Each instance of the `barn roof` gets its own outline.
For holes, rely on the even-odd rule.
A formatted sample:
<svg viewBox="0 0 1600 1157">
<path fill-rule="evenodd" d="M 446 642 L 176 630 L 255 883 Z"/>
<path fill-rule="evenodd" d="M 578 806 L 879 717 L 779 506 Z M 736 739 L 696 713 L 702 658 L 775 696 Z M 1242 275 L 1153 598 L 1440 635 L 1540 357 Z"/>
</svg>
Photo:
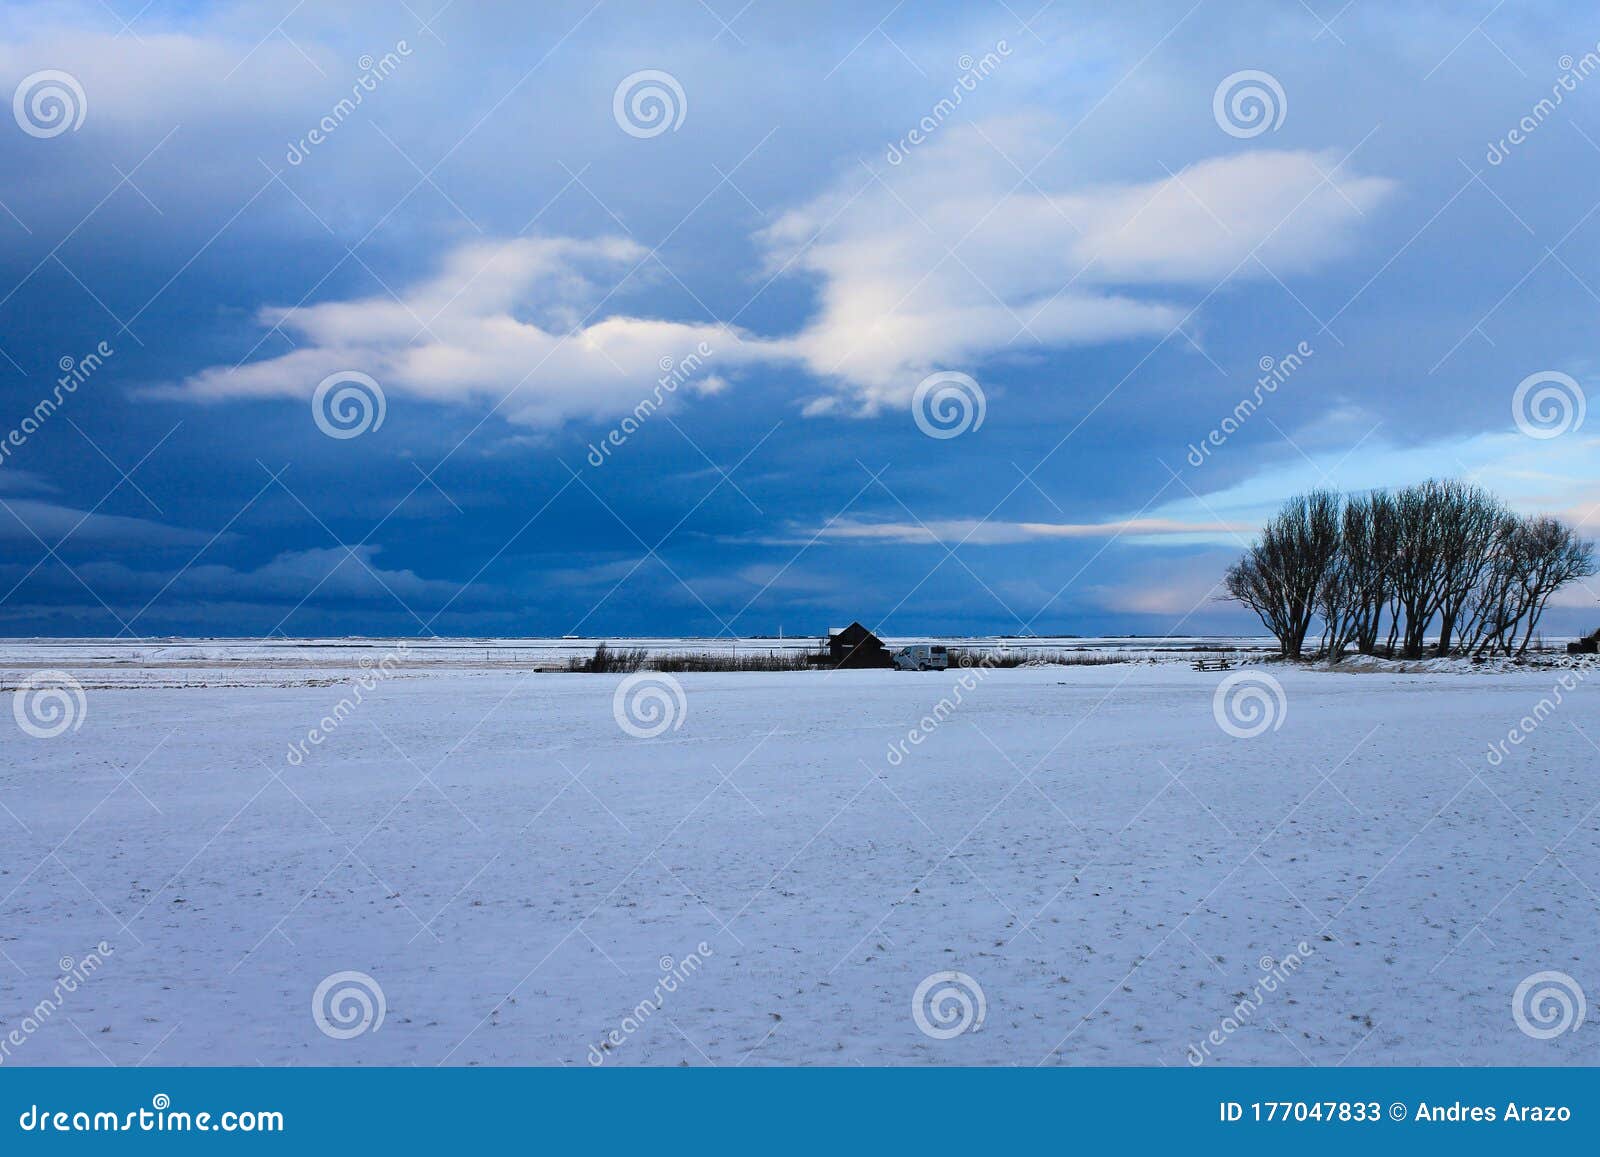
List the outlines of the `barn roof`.
<svg viewBox="0 0 1600 1157">
<path fill-rule="evenodd" d="M 879 641 L 875 634 L 858 621 L 854 621 L 847 627 L 830 631 L 830 638 L 843 640 L 856 643 L 868 640 Z"/>
</svg>

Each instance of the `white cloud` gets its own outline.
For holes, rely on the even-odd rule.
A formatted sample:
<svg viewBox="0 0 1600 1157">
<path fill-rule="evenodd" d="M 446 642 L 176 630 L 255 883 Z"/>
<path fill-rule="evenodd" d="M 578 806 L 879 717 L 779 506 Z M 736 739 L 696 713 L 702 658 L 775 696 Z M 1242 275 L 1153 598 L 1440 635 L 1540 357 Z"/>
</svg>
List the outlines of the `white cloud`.
<svg viewBox="0 0 1600 1157">
<path fill-rule="evenodd" d="M 432 400 L 498 404 L 506 419 L 530 426 L 553 426 L 574 418 L 607 418 L 633 410 L 644 399 L 655 395 L 664 369 L 694 357 L 713 390 L 709 369 L 731 370 L 754 359 L 781 358 L 771 345 L 729 327 L 603 314 L 608 289 L 644 260 L 647 252 L 629 240 L 523 239 L 470 242 L 450 252 L 436 276 L 401 293 L 261 312 L 262 324 L 279 326 L 299 347 L 290 353 L 240 365 L 210 367 L 166 392 L 204 400 L 238 397 L 309 397 L 320 379 L 339 370 L 357 370 L 375 377 L 387 396 L 410 394 Z"/>
<path fill-rule="evenodd" d="M 819 313 L 790 344 L 815 375 L 841 386 L 866 412 L 907 401 L 920 378 L 935 367 L 975 370 L 984 358 L 1000 353 L 1166 334 L 1185 318 L 1200 286 L 1208 289 L 1226 278 L 1268 276 L 1250 257 L 1257 253 L 1277 274 L 1302 273 L 1346 250 L 1363 213 L 1381 201 L 1393 183 L 1337 170 L 1335 155 L 1307 152 L 1255 152 L 1204 161 L 1154 181 L 1063 191 L 1046 191 L 1001 155 L 1029 148 L 1028 126 L 993 125 L 952 131 L 947 139 L 876 175 L 855 174 L 839 189 L 787 214 L 762 235 L 772 267 L 802 269 L 818 277 Z"/>
<path fill-rule="evenodd" d="M 59 13 L 36 12 L 17 26 L 18 35 L 0 40 L 0 84 L 9 95 L 23 77 L 45 67 L 64 70 L 79 82 L 89 107 L 81 131 L 109 137 L 159 126 L 158 134 L 179 123 L 192 127 L 231 123 L 252 129 L 263 121 L 277 119 L 285 108 L 315 109 L 320 99 L 313 86 L 319 74 L 352 70 L 326 46 L 303 36 L 298 44 L 241 30 L 231 33 L 213 28 L 188 32 L 156 30 L 147 24 L 136 29 L 137 34 L 113 33 L 59 19 Z"/>
<path fill-rule="evenodd" d="M 1253 253 L 1284 274 L 1312 268 L 1346 248 L 1361 212 L 1382 200 L 1390 182 L 1336 171 L 1334 157 L 1307 152 L 1260 152 L 1206 161 L 1152 182 L 1046 193 L 1000 157 L 989 133 L 974 127 L 953 132 L 897 169 L 860 178 L 787 214 L 758 237 L 774 274 L 817 278 L 817 311 L 795 334 L 759 337 L 722 325 L 633 316 L 611 307 L 611 294 L 649 255 L 639 244 L 621 239 L 522 238 L 467 242 L 446 255 L 434 277 L 397 293 L 260 312 L 262 325 L 279 327 L 297 347 L 285 355 L 202 370 L 172 389 L 193 399 L 308 395 L 325 375 L 347 369 L 371 374 L 388 394 L 495 406 L 512 422 L 546 428 L 577 418 L 609 419 L 629 412 L 654 390 L 664 362 L 683 359 L 703 343 L 713 351 L 696 374 L 709 391 L 752 364 L 805 366 L 824 393 L 807 407 L 812 414 L 848 407 L 865 414 L 908 400 L 918 380 L 935 367 L 977 370 L 994 355 L 1168 333 L 1185 319 L 1199 293 L 1229 276 L 1265 276 Z M 1014 146 L 1015 125 L 991 125 L 990 130 Z"/>
<path fill-rule="evenodd" d="M 1188 521 L 1158 518 L 1135 518 L 1094 523 L 1068 523 L 940 519 L 923 522 L 881 522 L 871 523 L 840 520 L 807 532 L 798 541 L 807 541 L 812 538 L 917 545 L 944 544 L 1000 545 L 1044 540 L 1122 538 L 1138 541 L 1176 536 L 1216 536 L 1250 531 L 1250 525 L 1214 520 Z"/>
</svg>

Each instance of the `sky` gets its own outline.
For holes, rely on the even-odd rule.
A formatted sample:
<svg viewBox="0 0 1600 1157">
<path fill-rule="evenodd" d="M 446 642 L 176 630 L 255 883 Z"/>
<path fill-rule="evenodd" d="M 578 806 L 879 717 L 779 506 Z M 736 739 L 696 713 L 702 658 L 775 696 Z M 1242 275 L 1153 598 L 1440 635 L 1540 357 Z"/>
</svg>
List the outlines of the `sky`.
<svg viewBox="0 0 1600 1157">
<path fill-rule="evenodd" d="M 1254 620 L 1216 597 L 1223 569 L 1282 498 L 1318 485 L 1356 490 L 1455 475 L 1594 531 L 1600 416 L 1583 419 L 1600 377 L 1600 17 L 1568 4 L 1157 4 L 672 2 L 207 4 L 109 0 L 0 8 L 0 225 L 0 635 L 809 635 L 857 618 L 889 634 L 1178 634 L 1259 632 Z M 1565 591 L 1546 620 L 1553 634 L 1600 625 L 1600 586 Z"/>
</svg>

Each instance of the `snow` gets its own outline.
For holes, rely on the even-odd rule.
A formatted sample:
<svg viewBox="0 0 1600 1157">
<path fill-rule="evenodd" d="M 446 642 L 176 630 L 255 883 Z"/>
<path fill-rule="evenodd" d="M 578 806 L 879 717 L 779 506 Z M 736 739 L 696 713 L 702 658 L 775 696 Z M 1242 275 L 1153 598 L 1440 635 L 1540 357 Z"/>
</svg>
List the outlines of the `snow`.
<svg viewBox="0 0 1600 1157">
<path fill-rule="evenodd" d="M 353 667 L 362 660 L 403 649 L 407 665 L 462 669 L 564 666 L 570 659 L 590 656 L 601 641 L 614 649 L 641 648 L 652 654 L 700 653 L 743 654 L 817 650 L 823 643 L 817 636 L 777 638 L 707 638 L 699 637 L 516 639 L 175 639 L 134 641 L 108 638 L 0 640 L 0 670 L 48 667 L 108 669 L 187 670 L 210 667 L 293 668 Z M 1079 651 L 1137 656 L 1182 655 L 1197 647 L 1259 652 L 1272 649 L 1271 639 L 1260 637 L 1048 637 L 971 637 L 889 636 L 884 639 L 890 647 L 933 641 L 956 647 L 1006 652 Z"/>
<path fill-rule="evenodd" d="M 1228 674 L 1195 672 L 1182 662 L 915 674 L 889 671 L 681 675 L 659 703 L 680 726 L 635 739 L 612 712 L 620 676 L 538 673 L 436 659 L 379 677 L 297 762 L 289 757 L 364 673 L 320 644 L 275 650 L 273 664 L 218 648 L 225 670 L 146 667 L 150 645 L 100 643 L 93 656 L 64 644 L 0 645 L 0 679 L 13 688 L 46 660 L 74 673 L 86 689 L 80 726 L 50 740 L 9 734 L 0 785 L 0 1040 L 51 994 L 62 966 L 107 943 L 102 966 L 1 1057 L 4 1064 L 591 1064 L 1184 1064 L 1214 1030 L 1208 1064 L 1559 1064 L 1600 1062 L 1594 1025 L 1542 1041 L 1517 1029 L 1511 996 L 1528 975 L 1559 970 L 1600 995 L 1595 687 L 1579 672 L 1550 711 L 1558 671 L 1339 672 L 1266 664 L 1241 671 L 1278 681 L 1285 706 L 1260 736 L 1236 739 L 1217 724 L 1212 696 Z M 963 972 L 982 989 L 985 1014 L 978 1030 L 935 1040 L 913 1018 L 912 993 L 939 972 Z M 338 972 L 367 973 L 383 992 L 382 1025 L 339 1040 L 317 1028 L 312 992 Z M 1263 977 L 1263 958 L 1287 977 L 1235 1031 L 1223 1023 Z M 1495 765 L 1486 754 L 1516 726 L 1526 737 Z"/>
</svg>

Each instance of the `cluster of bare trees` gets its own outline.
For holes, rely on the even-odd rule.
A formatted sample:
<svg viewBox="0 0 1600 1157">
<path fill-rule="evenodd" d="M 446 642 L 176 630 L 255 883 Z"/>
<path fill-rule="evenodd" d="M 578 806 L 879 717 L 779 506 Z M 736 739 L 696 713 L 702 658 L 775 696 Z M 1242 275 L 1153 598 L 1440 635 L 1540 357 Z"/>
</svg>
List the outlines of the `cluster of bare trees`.
<svg viewBox="0 0 1600 1157">
<path fill-rule="evenodd" d="M 1321 627 L 1320 653 L 1337 661 L 1352 644 L 1359 653 L 1412 658 L 1424 655 L 1429 634 L 1437 633 L 1433 654 L 1520 655 L 1526 651 L 1551 596 L 1566 583 L 1597 573 L 1594 546 L 1556 518 L 1517 516 L 1490 492 L 1462 481 L 1446 480 L 1348 497 L 1323 489 L 1289 500 L 1225 577 L 1226 596 L 1254 610 L 1277 639 L 1284 657 L 1300 659 L 1314 624 Z"/>
</svg>

